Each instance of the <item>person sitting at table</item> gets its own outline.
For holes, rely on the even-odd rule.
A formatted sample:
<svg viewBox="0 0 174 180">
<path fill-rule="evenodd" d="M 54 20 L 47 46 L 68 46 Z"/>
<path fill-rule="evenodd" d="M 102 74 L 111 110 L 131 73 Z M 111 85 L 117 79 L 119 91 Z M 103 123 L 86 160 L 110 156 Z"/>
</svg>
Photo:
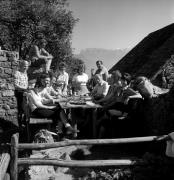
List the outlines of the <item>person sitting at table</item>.
<svg viewBox="0 0 174 180">
<path fill-rule="evenodd" d="M 106 96 L 100 99 L 96 100 L 93 101 L 97 104 L 101 104 L 102 105 L 109 104 L 112 100 L 113 102 L 115 91 L 117 91 L 117 88 L 121 86 L 122 86 L 122 75 L 120 71 L 118 70 L 112 72 L 110 83 L 112 84 L 110 84 L 108 92 Z"/>
<path fill-rule="evenodd" d="M 45 50 L 45 45 L 46 47 L 47 41 L 43 38 L 38 38 L 35 44 L 30 47 L 32 48 L 30 48 L 28 57 L 31 62 L 31 66 L 32 66 L 36 67 L 44 64 L 44 72 L 48 73 L 50 71 L 50 67 L 52 62 L 53 56 L 50 54 Z"/>
<path fill-rule="evenodd" d="M 106 98 L 101 101 L 103 106 L 103 116 L 98 120 L 99 134 L 99 138 L 102 138 L 101 134 L 109 127 L 105 127 L 107 126 L 108 118 L 112 116 L 113 115 L 117 117 L 119 119 L 123 119 L 127 118 L 128 114 L 134 110 L 135 112 L 137 105 L 138 103 L 139 105 L 139 100 L 137 99 L 142 99 L 142 97 L 139 92 L 135 91 L 131 86 L 131 81 L 130 76 L 125 76 L 125 74 L 122 76 L 121 83 L 117 84 L 118 85 L 113 84 L 110 91 L 106 97 Z M 137 100 L 132 100 L 135 99 Z"/>
<path fill-rule="evenodd" d="M 29 104 L 32 114 L 42 118 L 52 118 L 57 129 L 58 122 L 61 121 L 64 126 L 66 130 L 66 134 L 72 134 L 76 133 L 76 130 L 68 123 L 68 119 L 66 115 L 64 110 L 61 108 L 59 104 L 55 104 L 57 101 L 50 97 L 45 88 L 43 85 L 43 80 L 44 76 L 41 76 L 37 81 L 34 89 L 29 91 L 28 96 L 29 100 Z M 56 133 L 62 133 L 59 128 L 58 130 L 60 131 Z"/>
<path fill-rule="evenodd" d="M 58 72 L 56 72 L 56 74 L 54 76 L 55 85 L 54 87 L 56 91 L 60 94 L 65 95 L 67 95 L 67 89 L 69 78 L 69 76 L 67 72 L 66 71 L 66 64 L 63 62 L 62 61 L 59 65 Z"/>
<path fill-rule="evenodd" d="M 97 83 L 93 90 L 92 90 L 91 94 L 94 99 L 94 100 L 98 100 L 103 98 L 107 95 L 109 87 L 108 83 L 105 81 L 103 79 L 101 74 L 96 74 L 95 77 L 95 79 Z"/>
<path fill-rule="evenodd" d="M 153 85 L 149 79 L 143 76 L 139 76 L 135 79 L 134 86 L 140 93 L 145 100 L 150 99 L 156 98 L 163 94 L 165 94 L 169 92 L 169 89 L 161 88 L 157 86 Z"/>
<path fill-rule="evenodd" d="M 78 67 L 77 72 L 78 73 L 74 75 L 72 79 L 72 87 L 75 93 L 77 93 L 77 95 L 84 95 L 88 93 L 89 93 L 89 92 L 86 85 L 87 85 L 88 80 L 88 76 L 85 72 L 85 66 L 84 64 L 80 64 Z"/>
<path fill-rule="evenodd" d="M 43 74 L 41 75 L 42 83 L 43 87 L 46 87 L 43 89 L 47 91 L 46 92 L 51 96 L 48 98 L 54 98 L 52 99 L 60 97 L 62 95 L 58 92 L 54 90 L 56 89 L 54 89 L 52 84 L 54 83 L 52 79 L 53 79 L 53 76 L 49 74 Z"/>
</svg>

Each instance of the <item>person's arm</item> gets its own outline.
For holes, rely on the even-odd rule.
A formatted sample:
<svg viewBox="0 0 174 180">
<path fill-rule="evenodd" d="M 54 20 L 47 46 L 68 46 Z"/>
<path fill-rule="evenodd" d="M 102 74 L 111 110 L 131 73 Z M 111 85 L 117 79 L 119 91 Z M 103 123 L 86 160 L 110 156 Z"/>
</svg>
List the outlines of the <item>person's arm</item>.
<svg viewBox="0 0 174 180">
<path fill-rule="evenodd" d="M 111 94 L 107 94 L 106 96 L 99 100 L 95 100 L 95 103 L 106 103 L 111 101 L 113 97 L 113 93 L 109 93 Z"/>
<path fill-rule="evenodd" d="M 91 95 L 94 96 L 96 95 L 98 86 L 97 84 L 91 92 Z"/>
<path fill-rule="evenodd" d="M 67 88 L 69 79 L 69 75 L 67 73 L 66 76 L 65 83 L 63 88 L 62 93 L 66 93 L 67 92 Z"/>
<path fill-rule="evenodd" d="M 104 72 L 105 80 L 106 81 L 108 81 L 109 75 L 108 71 L 109 70 L 105 69 L 105 74 Z"/>
<path fill-rule="evenodd" d="M 107 82 L 105 83 L 104 84 L 103 91 L 102 95 L 105 96 L 107 95 L 109 88 L 109 86 Z"/>
<path fill-rule="evenodd" d="M 140 93 L 136 91 L 131 88 L 127 88 L 129 89 L 125 90 L 129 93 L 128 94 L 124 101 L 124 104 L 128 104 L 128 102 L 130 99 L 141 98 L 142 98 L 141 94 Z"/>
<path fill-rule="evenodd" d="M 41 55 L 39 50 L 38 46 L 33 46 L 35 52 L 35 56 L 40 59 L 48 59 L 49 57 L 49 56 Z M 52 57 L 50 57 L 50 58 L 51 58 Z"/>
<path fill-rule="evenodd" d="M 43 47 L 42 49 L 42 53 L 49 58 L 53 58 L 53 56 L 47 52 Z"/>
<path fill-rule="evenodd" d="M 52 103 L 53 105 L 55 101 L 54 100 L 51 96 L 52 95 L 48 95 L 50 94 L 45 90 L 43 94 L 44 94 L 44 97 L 42 103 L 46 105 L 47 104 Z"/>
<path fill-rule="evenodd" d="M 56 92 L 52 86 L 51 85 L 50 90 L 51 96 L 56 96 L 60 95 L 57 91 Z"/>
<path fill-rule="evenodd" d="M 56 106 L 49 106 L 42 104 L 42 102 L 35 99 L 32 93 L 29 93 L 28 95 L 29 103 L 35 104 L 34 105 L 38 108 L 51 109 L 52 109 Z"/>
</svg>

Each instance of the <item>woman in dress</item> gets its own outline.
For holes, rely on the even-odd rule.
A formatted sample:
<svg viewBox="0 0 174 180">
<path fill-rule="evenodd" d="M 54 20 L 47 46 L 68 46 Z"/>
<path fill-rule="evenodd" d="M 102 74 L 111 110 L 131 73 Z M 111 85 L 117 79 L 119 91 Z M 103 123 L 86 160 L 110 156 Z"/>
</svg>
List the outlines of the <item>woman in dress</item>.
<svg viewBox="0 0 174 180">
<path fill-rule="evenodd" d="M 54 81 L 55 85 L 54 83 L 55 86 L 54 87 L 57 92 L 62 95 L 67 95 L 67 89 L 69 78 L 69 76 L 67 72 L 66 71 L 66 64 L 62 62 L 62 63 L 59 64 L 59 69 L 57 74 L 55 75 L 54 79 L 55 83 Z"/>
<path fill-rule="evenodd" d="M 88 93 L 89 93 L 89 92 L 86 85 L 87 85 L 88 80 L 88 76 L 85 72 L 85 66 L 86 65 L 82 64 L 78 66 L 77 74 L 75 74 L 72 80 L 72 86 L 75 94 L 80 95 L 84 95 Z"/>
</svg>

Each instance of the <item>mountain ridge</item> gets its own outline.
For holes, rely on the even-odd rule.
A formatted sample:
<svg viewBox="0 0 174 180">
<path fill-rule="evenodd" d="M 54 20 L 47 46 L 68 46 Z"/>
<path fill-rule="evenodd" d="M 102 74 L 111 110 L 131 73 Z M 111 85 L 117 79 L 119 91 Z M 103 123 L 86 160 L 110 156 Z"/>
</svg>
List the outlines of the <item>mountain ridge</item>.
<svg viewBox="0 0 174 180">
<path fill-rule="evenodd" d="M 129 48 L 125 48 L 121 49 L 122 48 L 117 48 L 113 50 L 113 49 L 95 48 L 87 48 L 82 50 L 81 50 L 79 54 L 75 54 L 74 57 L 78 58 L 84 61 L 86 65 L 86 72 L 89 76 L 90 74 L 91 67 L 92 68 L 96 69 L 96 64 L 95 64 L 97 60 L 102 60 L 105 67 L 109 69 L 115 64 L 123 57 L 127 54 L 130 49 Z"/>
</svg>

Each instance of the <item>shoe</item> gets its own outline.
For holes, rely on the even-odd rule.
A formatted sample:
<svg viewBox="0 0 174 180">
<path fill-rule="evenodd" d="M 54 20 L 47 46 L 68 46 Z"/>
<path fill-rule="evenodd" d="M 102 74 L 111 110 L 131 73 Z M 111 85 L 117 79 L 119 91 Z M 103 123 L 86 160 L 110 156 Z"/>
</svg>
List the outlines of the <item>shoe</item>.
<svg viewBox="0 0 174 180">
<path fill-rule="evenodd" d="M 75 129 L 71 126 L 68 126 L 66 129 L 66 133 L 67 135 L 74 134 L 79 132 L 80 131 Z"/>
</svg>

